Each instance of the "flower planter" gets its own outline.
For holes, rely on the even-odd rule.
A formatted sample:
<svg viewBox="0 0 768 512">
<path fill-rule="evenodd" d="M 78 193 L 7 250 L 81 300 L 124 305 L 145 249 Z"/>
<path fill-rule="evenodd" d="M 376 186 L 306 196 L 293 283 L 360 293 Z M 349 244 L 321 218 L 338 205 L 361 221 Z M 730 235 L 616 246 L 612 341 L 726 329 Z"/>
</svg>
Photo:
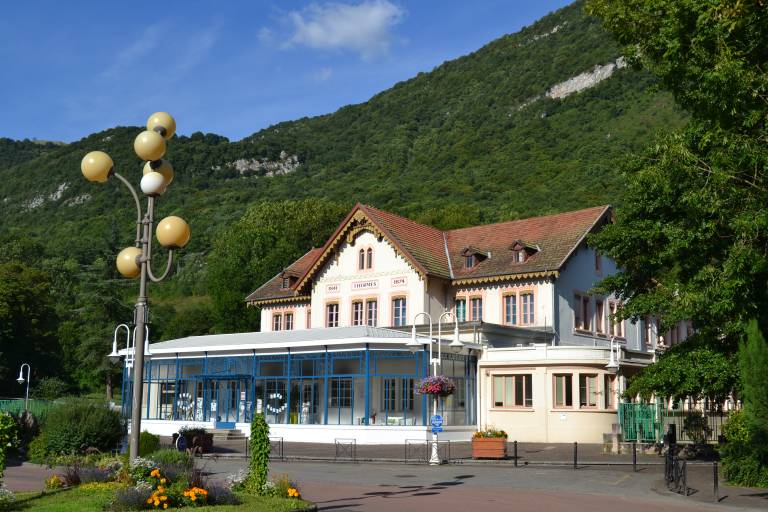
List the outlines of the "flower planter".
<svg viewBox="0 0 768 512">
<path fill-rule="evenodd" d="M 504 459 L 507 455 L 507 438 L 474 438 L 472 441 L 472 457 L 475 459 Z"/>
</svg>

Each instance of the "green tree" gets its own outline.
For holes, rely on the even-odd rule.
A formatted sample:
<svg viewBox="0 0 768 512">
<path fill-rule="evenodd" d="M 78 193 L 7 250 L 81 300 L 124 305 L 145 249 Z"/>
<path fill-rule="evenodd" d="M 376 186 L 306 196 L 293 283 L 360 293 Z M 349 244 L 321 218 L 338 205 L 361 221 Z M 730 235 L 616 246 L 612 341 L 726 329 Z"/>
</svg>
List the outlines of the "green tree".
<svg viewBox="0 0 768 512">
<path fill-rule="evenodd" d="M 757 321 L 753 320 L 749 324 L 746 341 L 740 344 L 739 351 L 739 366 L 742 376 L 743 388 L 742 392 L 746 422 L 753 435 L 751 444 L 757 458 L 768 474 L 768 345 Z"/>
<path fill-rule="evenodd" d="M 702 2 L 694 0 L 591 0 L 587 8 L 602 17 L 606 26 L 624 46 L 633 63 L 652 71 L 692 117 L 683 132 L 664 136 L 641 156 L 631 159 L 625 169 L 628 185 L 623 206 L 617 213 L 617 221 L 592 238 L 592 243 L 619 263 L 623 271 L 603 282 L 601 289 L 617 293 L 625 300 L 624 317 L 639 317 L 648 313 L 662 314 L 662 328 L 683 319 L 692 319 L 702 339 L 735 349 L 749 319 L 764 312 L 768 303 L 768 213 L 765 208 L 768 201 L 766 129 L 768 75 L 763 70 L 768 52 L 768 11 L 758 2 Z"/>
<path fill-rule="evenodd" d="M 216 241 L 209 259 L 209 291 L 212 297 L 214 318 L 214 330 L 218 332 L 232 332 L 253 330 L 258 327 L 258 312 L 245 306 L 244 298 L 258 286 L 272 278 L 286 266 L 312 248 L 321 246 L 347 212 L 349 206 L 321 199 L 307 199 L 294 201 L 261 202 L 251 206 L 243 217 L 227 229 Z"/>
<path fill-rule="evenodd" d="M 17 395 L 19 390 L 15 380 L 16 372 L 22 363 L 29 363 L 32 367 L 32 375 L 35 380 L 38 376 L 51 375 L 58 369 L 59 355 L 59 347 L 55 333 L 57 322 L 53 296 L 51 292 L 51 276 L 46 272 L 16 262 L 0 264 L 0 393 L 7 395 Z"/>
</svg>

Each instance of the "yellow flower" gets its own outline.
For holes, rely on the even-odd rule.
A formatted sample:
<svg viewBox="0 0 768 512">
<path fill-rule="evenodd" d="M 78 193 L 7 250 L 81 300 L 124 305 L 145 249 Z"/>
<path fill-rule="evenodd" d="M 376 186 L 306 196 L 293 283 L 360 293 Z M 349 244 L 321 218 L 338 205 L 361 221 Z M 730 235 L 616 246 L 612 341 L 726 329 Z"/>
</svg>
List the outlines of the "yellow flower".
<svg viewBox="0 0 768 512">
<path fill-rule="evenodd" d="M 193 501 L 197 500 L 196 499 L 196 498 L 194 494 L 189 498 Z"/>
<path fill-rule="evenodd" d="M 150 498 L 148 498 L 146 502 L 148 503 L 146 504 L 151 504 L 153 500 L 152 500 L 151 496 Z"/>
<path fill-rule="evenodd" d="M 167 500 L 167 496 L 161 496 L 160 499 L 161 501 L 165 501 Z"/>
<path fill-rule="evenodd" d="M 166 502 L 164 505 L 163 503 L 163 508 L 166 509 L 168 508 L 168 504 Z"/>
<path fill-rule="evenodd" d="M 160 481 L 161 484 L 165 484 L 166 483 L 166 479 L 165 478 L 161 478 Z"/>
<path fill-rule="evenodd" d="M 154 501 L 154 506 L 158 506 L 160 503 L 158 499 L 156 497 Z"/>
</svg>

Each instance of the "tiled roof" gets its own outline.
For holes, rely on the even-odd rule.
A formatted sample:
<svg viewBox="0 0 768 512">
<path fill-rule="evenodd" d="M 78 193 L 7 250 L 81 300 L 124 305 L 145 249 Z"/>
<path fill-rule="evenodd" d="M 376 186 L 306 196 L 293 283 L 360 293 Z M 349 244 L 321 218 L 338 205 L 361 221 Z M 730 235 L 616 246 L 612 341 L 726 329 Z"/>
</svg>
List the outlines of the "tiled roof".
<svg viewBox="0 0 768 512">
<path fill-rule="evenodd" d="M 496 276 L 520 274 L 559 270 L 571 253 L 583 239 L 610 212 L 610 206 L 600 206 L 571 212 L 473 227 L 443 231 L 367 205 L 358 204 L 323 248 L 311 250 L 286 269 L 301 276 L 300 282 L 325 252 L 333 249 L 332 241 L 352 218 L 356 211 L 360 210 L 409 261 L 421 273 L 440 278 L 457 280 L 490 278 Z M 286 299 L 297 295 L 295 291 L 282 289 L 280 274 L 247 297 L 245 301 L 257 301 Z M 525 262 L 517 263 L 511 247 L 520 240 L 527 248 L 538 248 Z M 465 268 L 462 253 L 467 247 L 488 255 L 471 268 Z"/>
<path fill-rule="evenodd" d="M 444 233 L 438 229 L 418 223 L 407 218 L 366 205 L 361 205 L 361 209 L 378 227 L 384 231 L 388 238 L 399 245 L 401 250 L 412 257 L 425 270 L 427 274 L 445 278 L 451 278 L 450 270 L 446 256 Z"/>
<path fill-rule="evenodd" d="M 297 296 L 296 291 L 292 288 L 282 288 L 282 277 L 284 272 L 288 275 L 299 277 L 304 274 L 323 250 L 322 248 L 313 248 L 306 253 L 256 290 L 246 297 L 245 301 L 249 302 L 263 300 L 286 299 Z"/>
<path fill-rule="evenodd" d="M 607 206 L 600 206 L 571 212 L 447 231 L 446 234 L 454 279 L 464 279 L 557 270 L 564 264 L 566 259 L 584 237 L 611 208 Z M 469 245 L 491 254 L 472 268 L 465 268 L 461 252 Z M 523 241 L 526 245 L 540 249 L 522 263 L 515 262 L 514 252 L 509 248 L 518 240 Z"/>
</svg>

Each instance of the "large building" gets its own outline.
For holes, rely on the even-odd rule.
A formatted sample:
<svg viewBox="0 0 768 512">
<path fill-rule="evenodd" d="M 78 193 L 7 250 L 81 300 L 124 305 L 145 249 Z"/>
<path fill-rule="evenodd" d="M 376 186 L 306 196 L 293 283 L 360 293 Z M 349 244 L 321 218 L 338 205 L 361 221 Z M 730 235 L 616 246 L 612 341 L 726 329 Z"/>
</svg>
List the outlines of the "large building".
<svg viewBox="0 0 768 512">
<path fill-rule="evenodd" d="M 189 423 L 248 431 L 251 414 L 264 413 L 274 435 L 289 441 L 332 441 L 337 438 L 356 438 L 358 443 L 391 442 L 427 438 L 431 403 L 413 390 L 417 380 L 431 373 L 430 350 L 441 359 L 438 372 L 455 380 L 457 391 L 439 404 L 447 426 L 441 438 L 464 441 L 477 429 L 491 426 L 506 430 L 512 439 L 535 442 L 601 442 L 617 420 L 618 399 L 628 376 L 652 361 L 658 345 L 687 337 L 686 328 L 659 336 L 654 321 L 614 321 L 618 300 L 590 292 L 601 279 L 617 271 L 613 261 L 589 248 L 586 237 L 611 221 L 612 209 L 606 206 L 529 219 L 444 231 L 360 203 L 351 211 L 322 248 L 312 249 L 245 298 L 249 305 L 261 309 L 261 332 L 192 337 L 152 344 L 145 372 L 145 412 L 141 428 L 166 435 Z M 127 370 L 123 386 L 131 390 Z M 417 347 L 412 338 L 412 329 L 417 331 Z"/>
</svg>

